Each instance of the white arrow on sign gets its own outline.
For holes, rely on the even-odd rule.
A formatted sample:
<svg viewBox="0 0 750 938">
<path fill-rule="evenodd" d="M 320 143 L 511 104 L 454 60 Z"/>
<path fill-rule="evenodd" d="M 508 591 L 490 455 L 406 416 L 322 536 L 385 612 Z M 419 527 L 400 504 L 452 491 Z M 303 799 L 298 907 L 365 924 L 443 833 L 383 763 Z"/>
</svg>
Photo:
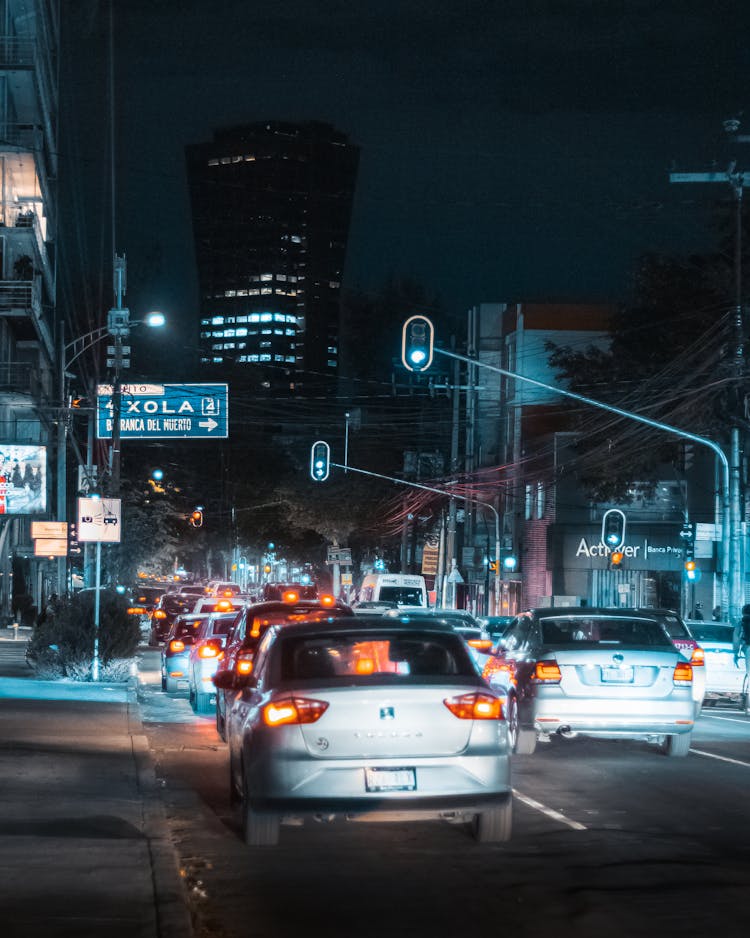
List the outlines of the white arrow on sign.
<svg viewBox="0 0 750 938">
<path fill-rule="evenodd" d="M 199 421 L 199 426 L 207 428 L 210 432 L 218 426 L 218 422 L 210 418 L 205 421 Z"/>
</svg>

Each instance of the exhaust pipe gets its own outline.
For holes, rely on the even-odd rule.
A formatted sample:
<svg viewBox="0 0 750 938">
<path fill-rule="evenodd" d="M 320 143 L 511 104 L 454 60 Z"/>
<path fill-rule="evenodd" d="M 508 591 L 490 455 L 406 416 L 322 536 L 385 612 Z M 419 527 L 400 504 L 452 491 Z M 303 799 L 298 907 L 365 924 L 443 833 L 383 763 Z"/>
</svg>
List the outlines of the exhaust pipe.
<svg viewBox="0 0 750 938">
<path fill-rule="evenodd" d="M 570 726 L 562 726 L 557 730 L 557 734 L 561 736 L 566 739 L 572 739 L 577 737 L 578 733 L 571 730 Z"/>
</svg>

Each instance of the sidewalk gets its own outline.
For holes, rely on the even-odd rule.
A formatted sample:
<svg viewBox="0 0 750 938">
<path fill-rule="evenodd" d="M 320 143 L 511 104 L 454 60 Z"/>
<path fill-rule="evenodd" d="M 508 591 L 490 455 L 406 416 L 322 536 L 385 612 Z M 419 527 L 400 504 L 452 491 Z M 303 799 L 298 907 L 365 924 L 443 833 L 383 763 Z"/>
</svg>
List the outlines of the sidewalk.
<svg viewBox="0 0 750 938">
<path fill-rule="evenodd" d="M 193 929 L 137 703 L 134 685 L 79 684 L 0 676 L 0 869 L 2 938 L 24 938 L 39 934 L 54 938 L 191 938 Z"/>
</svg>

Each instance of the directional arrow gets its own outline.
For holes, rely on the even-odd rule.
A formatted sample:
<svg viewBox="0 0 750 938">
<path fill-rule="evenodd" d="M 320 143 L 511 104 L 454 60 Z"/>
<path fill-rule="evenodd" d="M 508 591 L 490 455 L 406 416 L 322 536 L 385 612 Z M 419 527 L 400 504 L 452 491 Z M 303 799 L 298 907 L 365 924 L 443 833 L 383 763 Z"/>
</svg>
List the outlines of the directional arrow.
<svg viewBox="0 0 750 938">
<path fill-rule="evenodd" d="M 205 421 L 199 421 L 199 426 L 202 427 L 207 428 L 210 432 L 218 426 L 218 422 L 210 418 Z"/>
</svg>

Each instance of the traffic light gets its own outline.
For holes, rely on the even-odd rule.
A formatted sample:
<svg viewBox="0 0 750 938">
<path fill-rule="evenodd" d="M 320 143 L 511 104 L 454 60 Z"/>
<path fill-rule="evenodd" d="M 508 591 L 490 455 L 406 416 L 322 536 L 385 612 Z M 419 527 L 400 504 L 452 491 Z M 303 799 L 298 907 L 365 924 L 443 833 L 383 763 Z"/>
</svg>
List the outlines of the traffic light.
<svg viewBox="0 0 750 938">
<path fill-rule="evenodd" d="M 423 372 L 429 368 L 433 359 L 434 333 L 434 327 L 430 319 L 424 316 L 415 315 L 405 321 L 402 331 L 402 362 L 409 371 L 416 372 Z"/>
<path fill-rule="evenodd" d="M 73 409 L 86 409 L 90 407 L 90 402 L 88 398 L 79 396 L 73 396 L 69 398 L 70 402 L 70 407 Z"/>
<path fill-rule="evenodd" d="M 200 508 L 195 508 L 191 513 L 188 520 L 190 524 L 194 527 L 201 527 L 203 524 L 203 510 Z"/>
<path fill-rule="evenodd" d="M 612 551 L 618 550 L 624 545 L 625 539 L 626 518 L 624 513 L 618 509 L 609 509 L 604 514 L 602 521 L 602 528 L 601 541 Z"/>
<path fill-rule="evenodd" d="M 686 577 L 689 581 L 693 581 L 697 579 L 698 570 L 696 560 L 691 556 L 684 561 L 684 568 Z"/>
<path fill-rule="evenodd" d="M 310 472 L 312 479 L 319 482 L 325 481 L 328 478 L 330 470 L 330 448 L 326 441 L 318 441 L 313 444 L 311 449 Z"/>
</svg>

